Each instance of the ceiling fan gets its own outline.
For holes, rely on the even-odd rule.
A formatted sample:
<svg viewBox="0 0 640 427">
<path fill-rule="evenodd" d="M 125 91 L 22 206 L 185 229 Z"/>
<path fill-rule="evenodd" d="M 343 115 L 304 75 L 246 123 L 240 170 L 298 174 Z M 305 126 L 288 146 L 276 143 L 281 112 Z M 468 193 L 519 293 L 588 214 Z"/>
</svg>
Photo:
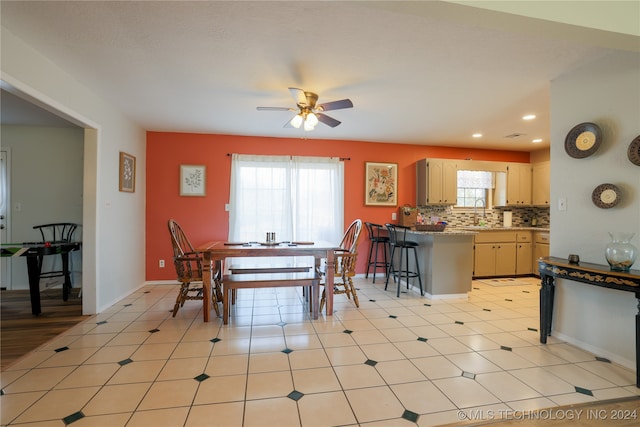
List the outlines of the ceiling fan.
<svg viewBox="0 0 640 427">
<path fill-rule="evenodd" d="M 285 127 L 293 126 L 298 129 L 302 124 L 305 131 L 312 131 L 319 121 L 331 127 L 337 127 L 341 122 L 322 113 L 328 111 L 348 108 L 352 108 L 354 103 L 349 99 L 344 99 L 321 104 L 317 105 L 318 96 L 316 93 L 308 92 L 298 88 L 288 88 L 296 103 L 297 108 L 285 107 L 256 107 L 260 111 L 290 111 L 298 113 L 292 119 L 285 124 Z"/>
</svg>

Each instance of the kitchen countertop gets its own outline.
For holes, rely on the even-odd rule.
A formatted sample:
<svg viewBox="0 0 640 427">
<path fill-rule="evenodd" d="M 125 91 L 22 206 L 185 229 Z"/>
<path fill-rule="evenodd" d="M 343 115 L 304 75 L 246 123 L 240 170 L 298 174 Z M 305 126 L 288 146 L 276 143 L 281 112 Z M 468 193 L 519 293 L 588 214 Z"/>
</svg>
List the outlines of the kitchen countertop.
<svg viewBox="0 0 640 427">
<path fill-rule="evenodd" d="M 463 226 L 461 227 L 447 227 L 443 232 L 433 231 L 428 231 L 408 230 L 409 233 L 424 235 L 474 235 L 479 232 L 498 231 L 530 231 L 549 232 L 551 228 L 545 227 L 505 227 L 499 226 L 495 227 L 477 226 Z"/>
<path fill-rule="evenodd" d="M 473 235 L 477 234 L 479 230 L 474 230 L 462 228 L 453 227 L 449 228 L 448 227 L 443 231 L 425 231 L 411 230 L 407 230 L 408 233 L 423 235 Z"/>
<path fill-rule="evenodd" d="M 550 227 L 543 227 L 521 226 L 508 227 L 498 226 L 493 227 L 481 226 L 463 226 L 456 229 L 460 229 L 476 231 L 533 231 L 550 232 Z"/>
</svg>

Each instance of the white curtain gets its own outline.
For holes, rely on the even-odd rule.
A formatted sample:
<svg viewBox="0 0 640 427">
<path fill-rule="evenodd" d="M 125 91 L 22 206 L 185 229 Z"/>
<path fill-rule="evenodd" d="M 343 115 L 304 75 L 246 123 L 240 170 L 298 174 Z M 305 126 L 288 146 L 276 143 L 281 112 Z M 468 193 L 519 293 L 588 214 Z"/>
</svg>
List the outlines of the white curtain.
<svg viewBox="0 0 640 427">
<path fill-rule="evenodd" d="M 230 216 L 229 241 L 264 241 L 266 232 L 275 232 L 277 241 L 316 241 L 323 240 L 338 243 L 344 231 L 343 213 L 344 209 L 344 178 L 343 163 L 336 158 L 246 155 L 232 154 L 232 162 L 230 196 Z"/>
<path fill-rule="evenodd" d="M 459 170 L 457 173 L 457 188 L 475 188 L 490 189 L 494 187 L 493 172 L 483 171 Z"/>
</svg>

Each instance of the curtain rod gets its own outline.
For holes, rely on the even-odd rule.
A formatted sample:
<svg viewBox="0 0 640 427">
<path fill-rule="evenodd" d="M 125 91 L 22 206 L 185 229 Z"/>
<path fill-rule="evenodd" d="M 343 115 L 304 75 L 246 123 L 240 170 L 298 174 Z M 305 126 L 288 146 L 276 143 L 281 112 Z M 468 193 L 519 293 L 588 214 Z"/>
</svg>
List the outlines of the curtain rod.
<svg viewBox="0 0 640 427">
<path fill-rule="evenodd" d="M 339 160 L 342 161 L 349 161 L 352 159 L 349 157 L 339 157 Z M 228 157 L 232 156 L 232 153 L 228 153 L 226 154 Z"/>
</svg>

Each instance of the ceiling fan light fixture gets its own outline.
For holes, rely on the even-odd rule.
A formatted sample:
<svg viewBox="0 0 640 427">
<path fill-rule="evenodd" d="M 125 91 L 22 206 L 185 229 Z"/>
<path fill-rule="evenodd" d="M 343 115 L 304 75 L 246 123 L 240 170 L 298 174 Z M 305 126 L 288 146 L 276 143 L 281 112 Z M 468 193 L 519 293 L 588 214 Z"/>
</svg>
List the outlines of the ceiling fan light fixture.
<svg viewBox="0 0 640 427">
<path fill-rule="evenodd" d="M 291 119 L 290 124 L 295 128 L 300 128 L 303 122 L 303 118 L 301 114 L 298 114 Z"/>
<path fill-rule="evenodd" d="M 307 116 L 304 124 L 309 123 L 312 128 L 314 128 L 318 123 L 319 122 L 317 116 L 312 112 L 310 112 Z"/>
<path fill-rule="evenodd" d="M 305 120 L 304 125 L 304 130 L 306 131 L 310 131 L 314 130 L 315 126 L 309 120 Z"/>
</svg>

